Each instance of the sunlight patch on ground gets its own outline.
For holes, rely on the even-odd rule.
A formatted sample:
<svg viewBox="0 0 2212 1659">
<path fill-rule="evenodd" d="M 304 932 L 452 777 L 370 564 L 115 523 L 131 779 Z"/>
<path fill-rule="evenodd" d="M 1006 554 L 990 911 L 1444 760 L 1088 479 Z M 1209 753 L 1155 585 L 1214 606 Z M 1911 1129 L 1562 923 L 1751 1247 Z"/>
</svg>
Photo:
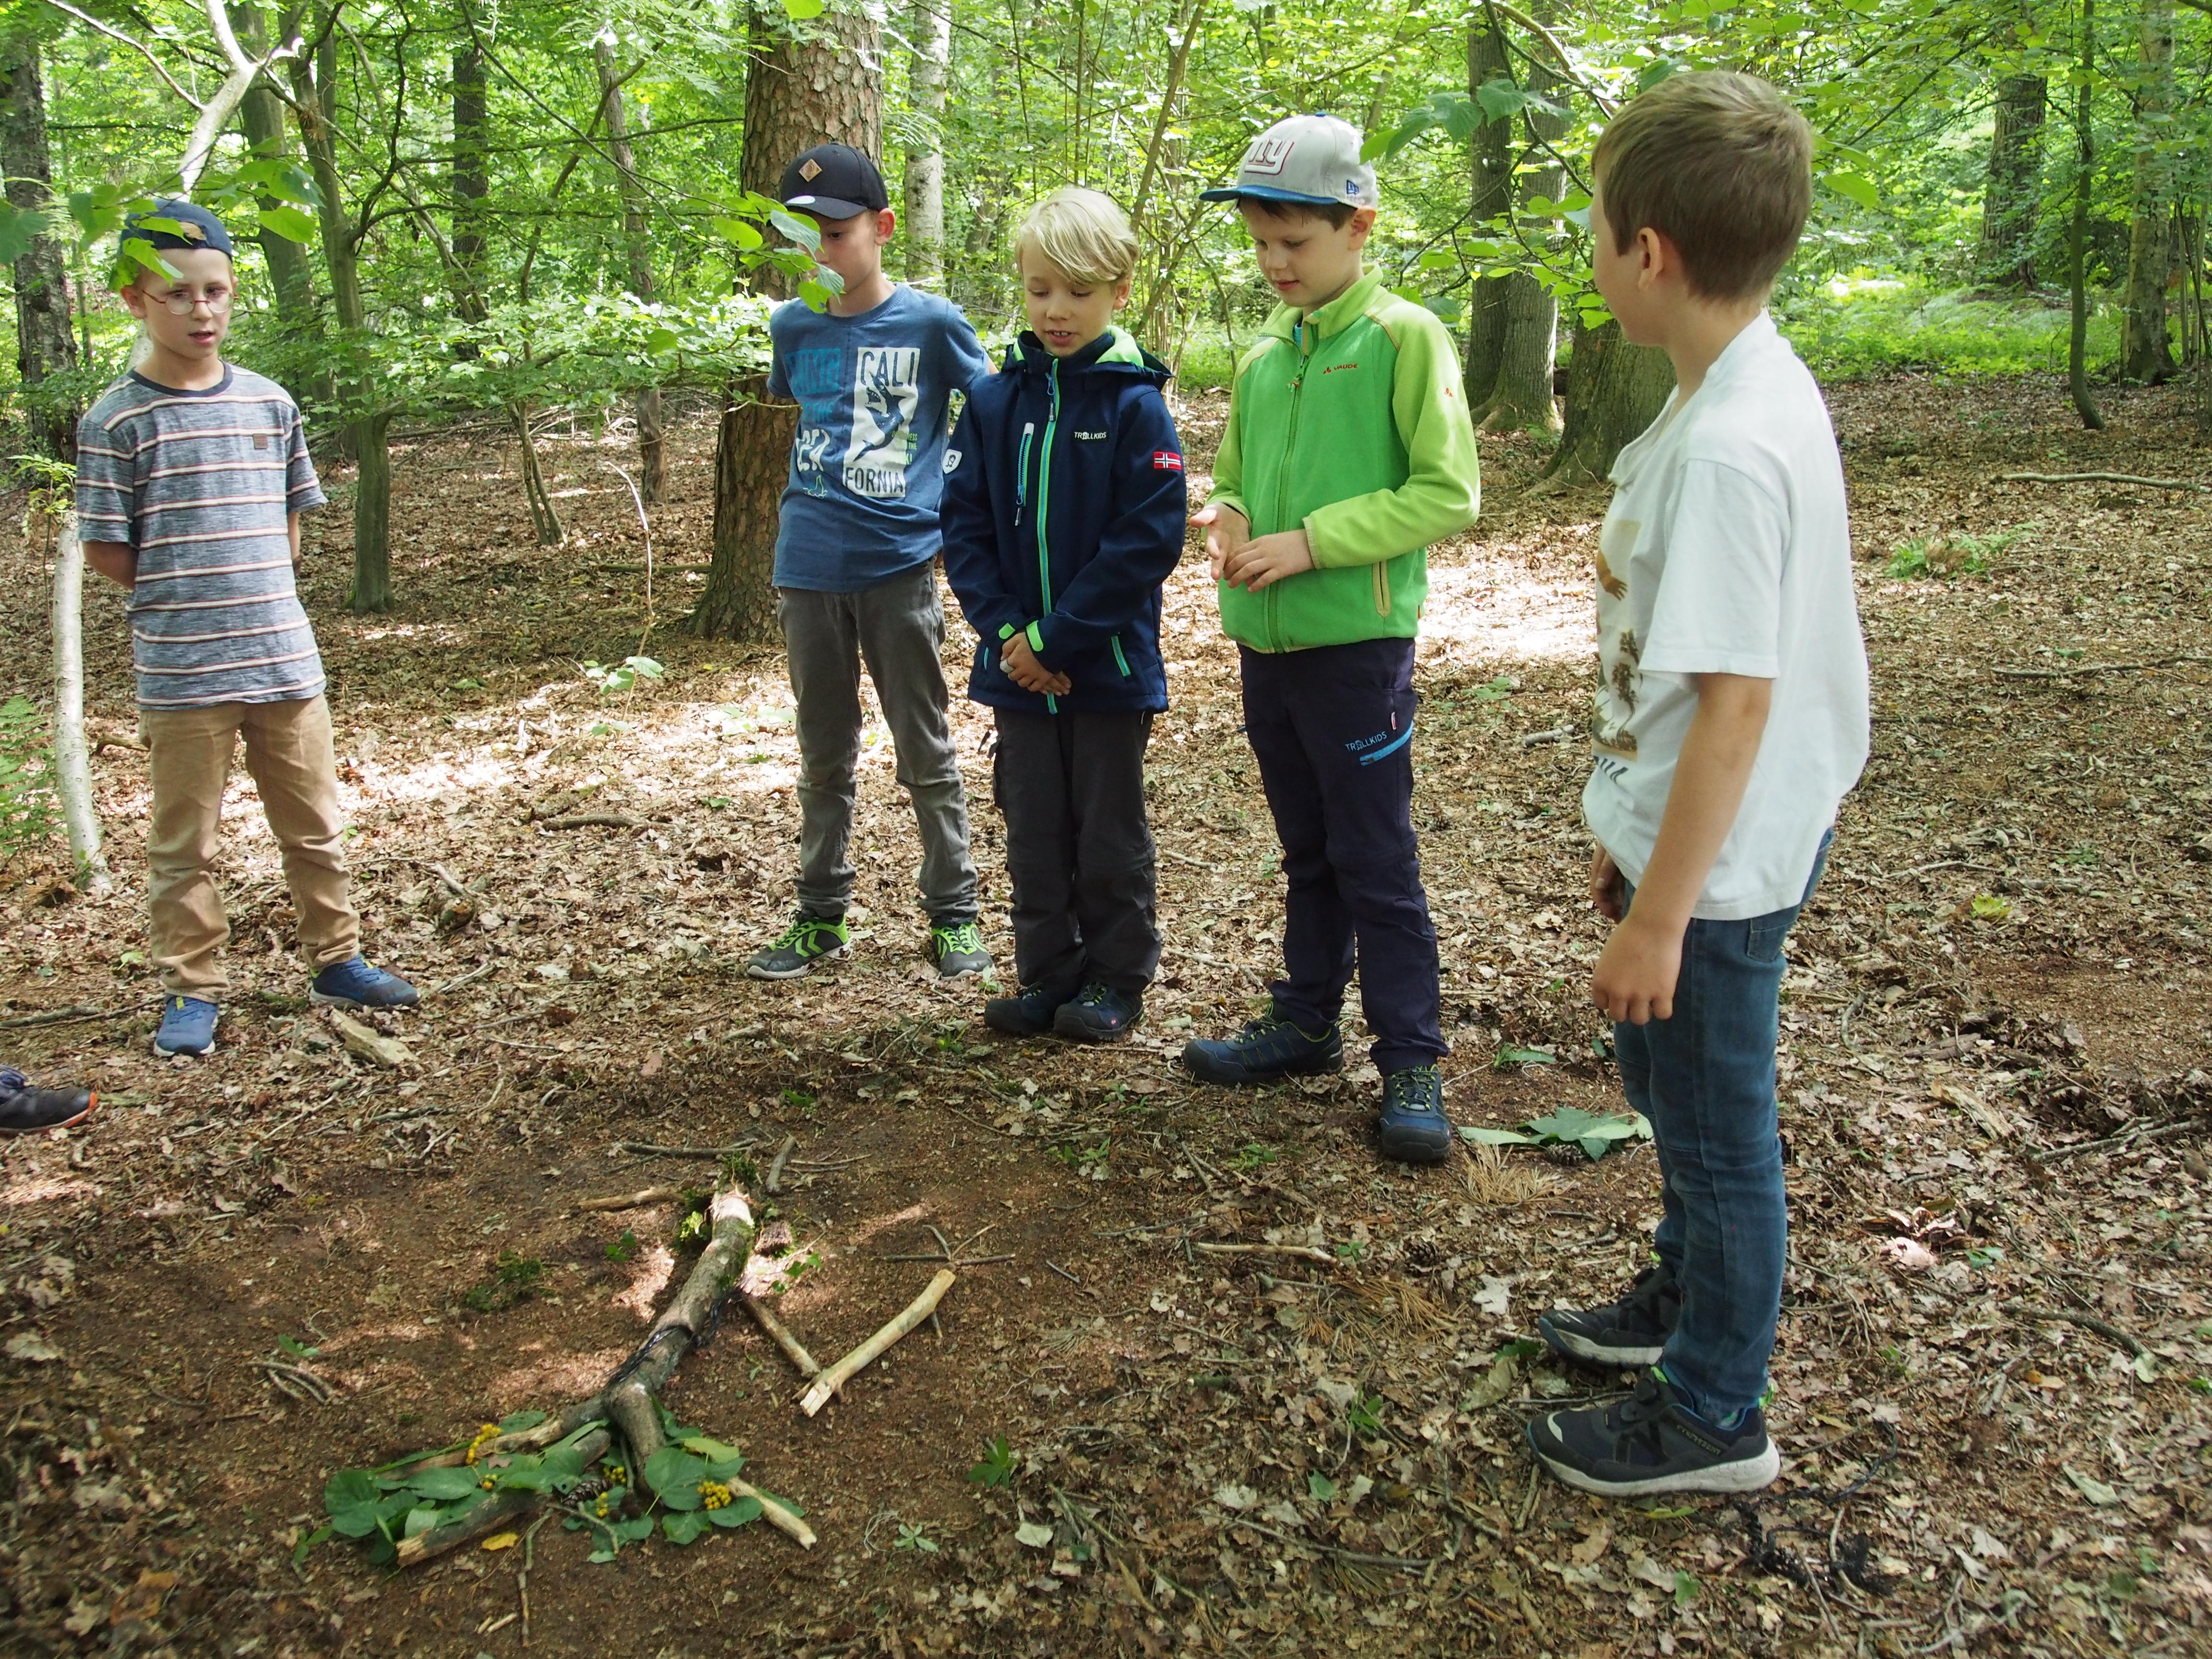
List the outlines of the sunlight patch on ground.
<svg viewBox="0 0 2212 1659">
<path fill-rule="evenodd" d="M 1470 646 L 1486 658 L 1582 663 L 1593 659 L 1595 652 L 1595 617 L 1586 589 L 1530 574 L 1516 562 L 1480 558 L 1468 564 L 1431 568 L 1429 602 L 1423 621 L 1424 640 Z"/>
<path fill-rule="evenodd" d="M 82 1180 L 27 1177 L 16 1180 L 0 1190 L 0 1206 L 16 1207 L 66 1199 L 94 1196 L 100 1190 L 94 1183 Z"/>
<path fill-rule="evenodd" d="M 656 1244 L 639 1260 L 629 1286 L 612 1298 L 612 1306 L 629 1309 L 643 1320 L 651 1320 L 659 1295 L 672 1278 L 675 1261 L 672 1252 L 665 1244 Z"/>
<path fill-rule="evenodd" d="M 502 1371 L 491 1382 L 490 1393 L 495 1409 L 502 1411 L 547 1401 L 556 1401 L 592 1395 L 611 1371 L 627 1357 L 628 1351 L 616 1346 L 577 1355 L 554 1357 Z"/>
</svg>

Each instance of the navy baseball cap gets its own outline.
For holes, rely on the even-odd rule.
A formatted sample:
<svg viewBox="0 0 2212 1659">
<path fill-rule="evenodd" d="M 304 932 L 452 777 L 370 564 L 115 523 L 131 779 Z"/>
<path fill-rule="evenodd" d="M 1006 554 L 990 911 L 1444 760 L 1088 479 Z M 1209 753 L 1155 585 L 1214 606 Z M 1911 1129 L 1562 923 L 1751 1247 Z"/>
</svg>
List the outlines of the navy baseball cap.
<svg viewBox="0 0 2212 1659">
<path fill-rule="evenodd" d="M 860 150 L 844 143 L 829 143 L 814 147 L 794 160 L 784 171 L 778 193 L 784 204 L 819 219 L 844 220 L 867 212 L 882 210 L 890 205 L 884 181 L 876 163 Z"/>
<path fill-rule="evenodd" d="M 125 220 L 122 234 L 125 238 L 143 238 L 158 250 L 188 251 L 210 247 L 234 258 L 233 240 L 219 219 L 210 210 L 190 202 L 161 198 L 149 212 L 131 216 Z M 158 228 L 143 223 L 148 219 L 169 220 L 179 228 L 175 230 Z"/>
</svg>

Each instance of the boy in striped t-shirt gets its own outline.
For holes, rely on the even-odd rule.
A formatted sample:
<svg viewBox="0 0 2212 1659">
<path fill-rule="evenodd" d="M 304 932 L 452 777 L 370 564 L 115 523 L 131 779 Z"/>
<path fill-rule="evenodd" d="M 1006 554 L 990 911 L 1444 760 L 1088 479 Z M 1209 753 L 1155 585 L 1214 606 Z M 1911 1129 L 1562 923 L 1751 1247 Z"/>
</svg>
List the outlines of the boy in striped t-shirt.
<svg viewBox="0 0 2212 1659">
<path fill-rule="evenodd" d="M 167 994 L 155 1049 L 166 1054 L 210 1053 L 226 979 L 216 956 L 229 932 L 212 875 L 222 798 L 238 738 L 281 850 L 302 946 L 316 966 L 310 1000 L 347 1007 L 412 1006 L 418 997 L 410 984 L 369 965 L 359 953 L 359 920 L 349 900 L 331 724 L 319 649 L 295 590 L 300 513 L 324 504 L 295 404 L 281 386 L 221 358 L 234 291 L 230 238 L 215 216 L 190 203 L 167 200 L 123 232 L 152 244 L 172 274 L 141 273 L 120 295 L 144 332 L 143 362 L 110 388 L 80 422 L 76 504 L 88 562 L 129 591 L 134 665 L 154 802 L 147 842 L 153 950 Z"/>
</svg>

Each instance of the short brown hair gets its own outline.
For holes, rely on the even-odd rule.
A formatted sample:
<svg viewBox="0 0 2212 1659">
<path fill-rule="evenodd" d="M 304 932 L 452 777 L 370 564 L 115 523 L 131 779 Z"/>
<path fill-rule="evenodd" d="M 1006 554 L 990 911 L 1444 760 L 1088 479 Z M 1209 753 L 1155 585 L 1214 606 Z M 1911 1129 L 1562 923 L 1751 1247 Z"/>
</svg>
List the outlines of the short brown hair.
<svg viewBox="0 0 2212 1659">
<path fill-rule="evenodd" d="M 1238 206 L 1248 204 L 1257 206 L 1271 218 L 1289 223 L 1309 219 L 1325 219 L 1334 229 L 1342 229 L 1358 210 L 1356 204 L 1345 202 L 1314 203 L 1293 202 L 1249 194 L 1238 197 Z"/>
<path fill-rule="evenodd" d="M 1640 229 L 1650 228 L 1668 238 L 1680 252 L 1690 289 L 1702 297 L 1732 301 L 1764 290 L 1794 252 L 1810 208 L 1813 135 L 1807 121 L 1772 85 L 1754 76 L 1724 70 L 1677 73 L 1640 95 L 1613 117 L 1597 144 L 1591 161 L 1617 251 L 1624 251 Z"/>
</svg>

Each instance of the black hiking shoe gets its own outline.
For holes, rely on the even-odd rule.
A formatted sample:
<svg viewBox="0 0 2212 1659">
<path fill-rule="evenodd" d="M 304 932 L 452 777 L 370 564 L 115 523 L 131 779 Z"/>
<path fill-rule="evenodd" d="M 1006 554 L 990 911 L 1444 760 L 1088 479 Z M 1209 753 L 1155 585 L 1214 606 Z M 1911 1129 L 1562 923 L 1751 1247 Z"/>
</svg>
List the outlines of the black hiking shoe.
<svg viewBox="0 0 2212 1659">
<path fill-rule="evenodd" d="M 1428 1164 L 1441 1163 L 1451 1157 L 1453 1128 L 1444 1114 L 1440 1070 L 1436 1065 L 1394 1071 L 1383 1079 L 1383 1101 L 1377 1119 L 1378 1147 L 1384 1156 L 1396 1162 Z"/>
<path fill-rule="evenodd" d="M 1538 1329 L 1550 1347 L 1564 1356 L 1605 1366 L 1638 1368 L 1659 1364 L 1666 1342 L 1680 1319 L 1682 1293 L 1669 1268 L 1660 1262 L 1639 1273 L 1625 1295 L 1613 1304 L 1583 1310 L 1553 1310 L 1538 1317 Z"/>
<path fill-rule="evenodd" d="M 1340 1071 L 1344 1062 L 1340 1027 L 1334 1023 L 1316 1032 L 1304 1031 L 1282 1014 L 1278 1005 L 1271 1005 L 1268 1013 L 1248 1022 L 1237 1037 L 1223 1040 L 1193 1040 L 1182 1053 L 1182 1063 L 1203 1081 L 1231 1085 L 1255 1085 L 1285 1076 Z"/>
<path fill-rule="evenodd" d="M 73 1127 L 89 1117 L 97 1104 L 97 1093 L 80 1089 L 50 1089 L 33 1087 L 21 1071 L 0 1068 L 0 1134 L 34 1133 L 51 1129 Z"/>
<path fill-rule="evenodd" d="M 1608 1405 L 1554 1413 L 1530 1420 L 1526 1431 L 1534 1455 L 1556 1478 L 1579 1490 L 1616 1498 L 1684 1492 L 1748 1492 L 1765 1489 L 1779 1474 L 1780 1458 L 1767 1433 L 1760 1407 L 1750 1407 L 1733 1429 L 1718 1429 L 1682 1405 L 1662 1370 L 1655 1367 L 1646 1372 L 1633 1393 Z"/>
<path fill-rule="evenodd" d="M 1060 1006 L 1054 1016 L 1052 1027 L 1057 1035 L 1078 1042 L 1097 1043 L 1115 1042 L 1126 1037 L 1142 1017 L 1142 994 L 1126 992 L 1094 981 L 1086 984 L 1076 998 Z"/>
<path fill-rule="evenodd" d="M 983 1018 L 988 1026 L 1004 1034 L 1018 1036 L 1035 1036 L 1053 1030 L 1057 1011 L 1072 1000 L 1075 994 L 1071 990 L 1044 987 L 1029 987 L 1014 996 L 992 999 L 986 1002 Z"/>
</svg>

